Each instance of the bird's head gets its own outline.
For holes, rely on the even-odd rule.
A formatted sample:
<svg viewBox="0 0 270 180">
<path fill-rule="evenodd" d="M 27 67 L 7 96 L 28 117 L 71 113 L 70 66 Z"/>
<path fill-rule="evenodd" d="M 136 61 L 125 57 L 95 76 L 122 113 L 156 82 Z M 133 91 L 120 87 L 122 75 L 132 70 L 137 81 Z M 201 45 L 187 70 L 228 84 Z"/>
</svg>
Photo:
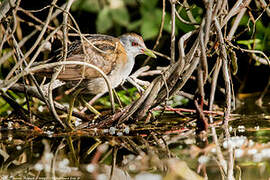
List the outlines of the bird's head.
<svg viewBox="0 0 270 180">
<path fill-rule="evenodd" d="M 133 55 L 131 56 L 135 57 L 140 54 L 144 54 L 154 58 L 156 58 L 156 55 L 150 50 L 146 47 L 144 42 L 141 36 L 138 35 L 134 33 L 129 33 L 120 36 L 120 40 L 128 54 Z"/>
</svg>

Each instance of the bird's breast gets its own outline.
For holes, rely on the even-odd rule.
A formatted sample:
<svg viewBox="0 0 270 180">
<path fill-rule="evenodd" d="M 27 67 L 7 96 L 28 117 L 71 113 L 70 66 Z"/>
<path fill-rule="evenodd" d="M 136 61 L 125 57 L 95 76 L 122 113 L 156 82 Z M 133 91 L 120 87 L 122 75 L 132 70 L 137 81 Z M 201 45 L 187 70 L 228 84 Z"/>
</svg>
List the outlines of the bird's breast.
<svg viewBox="0 0 270 180">
<path fill-rule="evenodd" d="M 113 88 L 117 87 L 120 83 L 126 79 L 130 74 L 131 73 L 134 66 L 134 59 L 132 58 L 128 58 L 126 62 L 121 64 L 120 62 L 110 74 L 109 76 L 110 76 L 109 78 L 111 81 Z"/>
<path fill-rule="evenodd" d="M 112 71 L 107 76 L 110 81 L 112 88 L 115 88 L 121 84 L 130 74 L 134 66 L 134 59 L 129 59 L 125 62 L 121 63 L 117 63 Z M 91 94 L 96 94 L 108 92 L 108 88 L 104 78 L 101 77 L 90 80 L 88 80 L 87 87 L 87 92 Z"/>
</svg>

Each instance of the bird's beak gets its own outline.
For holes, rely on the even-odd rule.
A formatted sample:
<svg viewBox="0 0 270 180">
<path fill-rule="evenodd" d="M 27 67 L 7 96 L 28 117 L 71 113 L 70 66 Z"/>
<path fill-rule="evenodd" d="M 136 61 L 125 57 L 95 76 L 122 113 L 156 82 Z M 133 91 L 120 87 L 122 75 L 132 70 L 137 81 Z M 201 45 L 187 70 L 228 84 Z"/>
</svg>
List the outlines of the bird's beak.
<svg viewBox="0 0 270 180">
<path fill-rule="evenodd" d="M 149 49 L 145 48 L 144 50 L 143 48 L 143 53 L 146 55 L 150 57 L 157 58 L 155 54 L 153 53 L 154 52 Z"/>
</svg>

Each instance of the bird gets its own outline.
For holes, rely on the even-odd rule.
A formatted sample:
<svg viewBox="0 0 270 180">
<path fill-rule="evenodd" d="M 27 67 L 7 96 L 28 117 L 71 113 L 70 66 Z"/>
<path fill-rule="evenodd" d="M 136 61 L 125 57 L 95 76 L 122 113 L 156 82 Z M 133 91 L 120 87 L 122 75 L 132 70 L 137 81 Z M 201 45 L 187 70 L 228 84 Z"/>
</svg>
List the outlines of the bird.
<svg viewBox="0 0 270 180">
<path fill-rule="evenodd" d="M 147 48 L 142 37 L 135 33 L 127 33 L 117 37 L 100 34 L 90 34 L 84 37 L 88 40 L 77 40 L 72 42 L 68 47 L 66 61 L 80 61 L 89 63 L 98 67 L 106 74 L 111 84 L 112 88 L 115 88 L 121 84 L 131 73 L 135 63 L 135 58 L 137 55 L 144 54 L 151 57 L 156 58 L 156 56 L 151 50 Z M 78 65 L 65 65 L 57 77 L 58 80 L 65 82 L 68 86 L 75 87 L 79 82 L 79 87 L 84 89 L 80 93 L 86 94 L 99 95 L 106 93 L 108 90 L 107 84 L 101 74 L 95 70 L 91 68 Z M 51 68 L 40 70 L 39 73 L 48 75 L 54 73 L 55 69 Z M 63 57 L 59 57 L 57 61 L 63 60 Z"/>
</svg>

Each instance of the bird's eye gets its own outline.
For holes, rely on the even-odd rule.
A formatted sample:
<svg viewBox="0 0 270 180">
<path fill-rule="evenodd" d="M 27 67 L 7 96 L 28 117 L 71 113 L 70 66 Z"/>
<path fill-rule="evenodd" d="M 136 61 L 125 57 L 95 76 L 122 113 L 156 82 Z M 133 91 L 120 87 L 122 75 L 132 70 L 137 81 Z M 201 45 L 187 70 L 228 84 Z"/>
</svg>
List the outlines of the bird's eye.
<svg viewBox="0 0 270 180">
<path fill-rule="evenodd" d="M 138 43 L 136 42 L 132 42 L 132 46 L 138 46 Z"/>
</svg>

